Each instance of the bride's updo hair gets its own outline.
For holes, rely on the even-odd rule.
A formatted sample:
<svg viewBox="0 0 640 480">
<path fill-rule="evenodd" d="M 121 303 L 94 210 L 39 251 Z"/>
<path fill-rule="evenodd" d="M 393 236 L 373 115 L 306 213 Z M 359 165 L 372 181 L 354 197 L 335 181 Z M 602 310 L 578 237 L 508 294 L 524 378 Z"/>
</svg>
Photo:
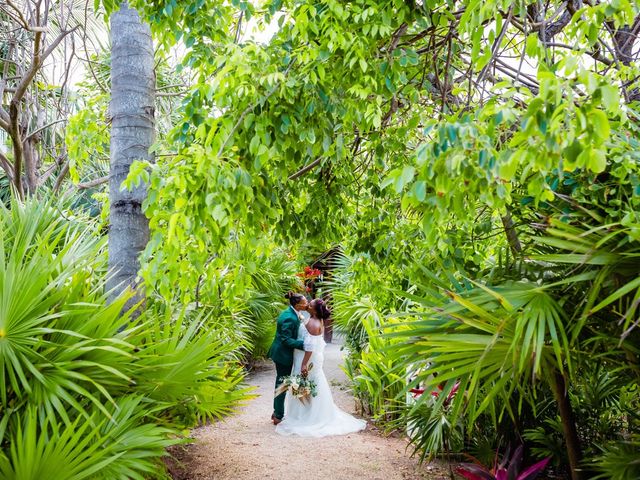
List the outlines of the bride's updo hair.
<svg viewBox="0 0 640 480">
<path fill-rule="evenodd" d="M 285 298 L 289 299 L 290 304 L 294 307 L 303 300 L 304 300 L 304 296 L 301 294 L 290 291 L 285 294 Z"/>
<path fill-rule="evenodd" d="M 326 320 L 330 317 L 331 313 L 325 301 L 319 298 L 318 298 L 311 301 L 313 307 L 317 313 L 318 317 L 322 320 Z"/>
</svg>

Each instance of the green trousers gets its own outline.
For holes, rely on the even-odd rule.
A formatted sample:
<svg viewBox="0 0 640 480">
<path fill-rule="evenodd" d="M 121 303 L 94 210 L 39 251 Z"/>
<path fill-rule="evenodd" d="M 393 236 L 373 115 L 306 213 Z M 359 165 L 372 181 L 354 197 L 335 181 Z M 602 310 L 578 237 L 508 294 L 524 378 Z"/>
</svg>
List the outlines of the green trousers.
<svg viewBox="0 0 640 480">
<path fill-rule="evenodd" d="M 285 365 L 274 361 L 276 368 L 276 375 L 275 388 L 277 389 L 282 382 L 282 377 L 290 375 L 292 371 L 292 365 Z M 279 419 L 282 419 L 284 415 L 284 407 L 286 392 L 285 392 L 275 397 L 273 402 L 274 412 L 274 416 Z"/>
</svg>

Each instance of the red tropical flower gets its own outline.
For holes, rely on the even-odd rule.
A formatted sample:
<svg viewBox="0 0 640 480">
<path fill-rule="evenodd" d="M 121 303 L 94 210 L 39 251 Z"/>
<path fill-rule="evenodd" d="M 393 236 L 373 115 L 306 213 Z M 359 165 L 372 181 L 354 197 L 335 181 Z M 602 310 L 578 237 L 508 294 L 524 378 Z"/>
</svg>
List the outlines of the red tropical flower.
<svg viewBox="0 0 640 480">
<path fill-rule="evenodd" d="M 302 272 L 296 273 L 296 277 L 297 276 L 301 278 L 305 281 L 307 281 L 315 279 L 321 276 L 322 275 L 322 271 L 318 269 L 315 269 L 309 266 L 305 266 Z"/>
</svg>

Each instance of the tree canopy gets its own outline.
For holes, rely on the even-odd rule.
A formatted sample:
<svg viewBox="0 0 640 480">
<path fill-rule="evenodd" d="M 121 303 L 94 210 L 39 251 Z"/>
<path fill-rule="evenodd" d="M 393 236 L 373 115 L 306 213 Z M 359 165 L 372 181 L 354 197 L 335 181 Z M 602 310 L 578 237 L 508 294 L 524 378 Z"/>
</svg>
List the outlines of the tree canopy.
<svg viewBox="0 0 640 480">
<path fill-rule="evenodd" d="M 178 42 L 186 49 L 181 68 L 192 70 L 196 83 L 183 102 L 182 118 L 160 149 L 172 155 L 150 172 L 151 192 L 147 204 L 155 233 L 149 247 L 151 276 L 164 284 L 165 292 L 178 280 L 187 288 L 200 275 L 206 253 L 235 237 L 257 245 L 266 234 L 326 243 L 347 241 L 375 254 L 415 255 L 435 248 L 442 257 L 481 267 L 497 243 L 476 241 L 497 226 L 515 234 L 510 225 L 561 200 L 568 191 L 577 198 L 611 182 L 626 182 L 637 190 L 635 134 L 637 126 L 633 103 L 637 92 L 633 45 L 639 24 L 637 5 L 624 1 L 593 4 L 578 2 L 423 2 L 268 2 L 258 5 L 244 2 L 166 2 L 146 4 L 152 25 L 163 33 L 163 48 Z M 248 20 L 276 30 L 270 42 L 241 41 L 240 31 Z M 516 248 L 516 236 L 495 239 Z"/>
</svg>

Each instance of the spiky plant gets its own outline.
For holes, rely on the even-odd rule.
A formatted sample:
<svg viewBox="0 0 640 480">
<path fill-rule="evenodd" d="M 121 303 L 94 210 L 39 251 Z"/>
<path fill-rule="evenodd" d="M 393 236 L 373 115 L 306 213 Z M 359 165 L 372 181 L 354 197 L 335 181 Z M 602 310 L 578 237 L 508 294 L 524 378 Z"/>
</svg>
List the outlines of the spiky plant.
<svg viewBox="0 0 640 480">
<path fill-rule="evenodd" d="M 235 346 L 224 341 L 220 332 L 201 318 L 189 319 L 167 307 L 161 317 L 153 307 L 133 322 L 122 311 L 126 296 L 108 305 L 104 288 L 105 243 L 92 228 L 91 220 L 69 210 L 66 204 L 43 201 L 33 198 L 24 203 L 12 198 L 12 210 L 0 208 L 0 426 L 0 477 L 9 479 L 70 478 L 137 478 L 162 477 L 164 470 L 159 462 L 167 446 L 181 441 L 179 432 L 201 420 L 227 414 L 246 394 L 239 386 L 243 374 L 228 353 Z"/>
<path fill-rule="evenodd" d="M 640 244 L 635 237 L 636 225 L 614 222 L 601 225 L 603 217 L 584 209 L 574 214 L 550 219 L 543 235 L 536 237 L 537 253 L 522 262 L 519 281 L 492 277 L 493 284 L 469 279 L 470 287 L 457 290 L 445 286 L 444 282 L 433 283 L 434 294 L 406 295 L 416 302 L 412 319 L 391 335 L 403 341 L 389 352 L 400 366 L 416 368 L 418 380 L 429 390 L 440 384 L 447 396 L 458 384 L 459 390 L 451 404 L 449 422 L 464 417 L 470 432 L 481 417 L 497 426 L 505 416 L 517 424 L 528 410 L 541 411 L 551 398 L 554 408 L 548 412 L 553 417 L 558 414 L 572 472 L 592 468 L 581 461 L 580 450 L 597 453 L 595 441 L 603 436 L 611 440 L 635 434 L 639 428 L 629 409 L 616 400 L 624 391 L 637 389 L 637 316 L 640 287 Z M 598 458 L 605 463 L 612 457 L 605 454 Z M 626 424 L 615 424 L 619 418 L 630 419 Z M 620 451 L 633 449 L 633 444 L 628 443 Z M 597 365 L 605 369 L 594 377 Z M 428 420 L 421 431 L 428 431 Z M 614 442 L 610 455 L 617 451 Z"/>
</svg>

